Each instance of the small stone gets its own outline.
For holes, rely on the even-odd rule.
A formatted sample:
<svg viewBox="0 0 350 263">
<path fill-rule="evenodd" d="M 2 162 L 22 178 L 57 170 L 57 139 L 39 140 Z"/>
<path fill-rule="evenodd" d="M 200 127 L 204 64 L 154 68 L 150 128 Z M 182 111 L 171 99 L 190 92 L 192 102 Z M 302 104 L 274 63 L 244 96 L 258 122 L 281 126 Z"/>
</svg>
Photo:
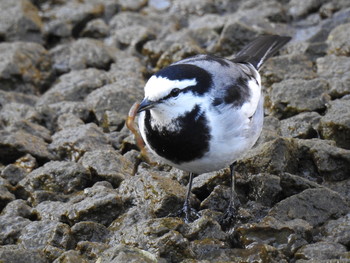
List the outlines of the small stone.
<svg viewBox="0 0 350 263">
<path fill-rule="evenodd" d="M 89 261 L 85 258 L 77 251 L 73 250 L 70 250 L 65 252 L 52 262 L 55 263 L 63 263 L 61 262 L 68 263 L 88 263 Z"/>
<path fill-rule="evenodd" d="M 34 212 L 40 220 L 45 221 L 49 221 L 49 220 L 53 221 L 62 222 L 67 222 L 67 219 L 66 214 L 71 204 L 66 202 L 56 201 L 41 201 L 33 210 Z"/>
<path fill-rule="evenodd" d="M 350 56 L 350 45 L 348 39 L 348 37 L 350 33 L 350 23 L 346 23 L 338 26 L 333 29 L 330 33 L 327 40 L 328 46 L 329 44 L 328 50 L 328 54 L 335 54 L 339 56 Z"/>
<path fill-rule="evenodd" d="M 0 114 L 0 121 L 2 121 L 6 126 L 10 126 L 10 127 L 23 120 L 26 120 L 30 122 L 36 123 L 40 123 L 42 119 L 42 117 L 38 111 L 32 106 L 24 104 L 16 103 L 6 103 L 2 108 Z M 11 130 L 11 128 L 8 129 Z"/>
<path fill-rule="evenodd" d="M 94 175 L 94 180 L 105 180 L 111 183 L 114 187 L 118 187 L 121 182 L 128 176 L 131 176 L 133 173 L 133 164 L 116 151 L 98 150 L 100 151 L 94 151 L 88 152 L 81 158 L 79 162 Z"/>
<path fill-rule="evenodd" d="M 2 210 L 1 214 L 2 216 L 15 217 L 21 217 L 25 218 L 32 219 L 34 218 L 32 208 L 28 205 L 26 201 L 19 199 L 17 199 L 7 204 L 6 207 Z"/>
<path fill-rule="evenodd" d="M 326 241 L 337 243 L 339 243 L 347 247 L 350 243 L 350 214 L 348 214 L 336 220 L 331 220 L 322 227 L 323 240 Z"/>
<path fill-rule="evenodd" d="M 98 18 L 90 21 L 87 23 L 84 29 L 81 33 L 82 38 L 83 37 L 92 38 L 103 38 L 109 35 L 109 28 L 108 26 L 103 19 Z"/>
<path fill-rule="evenodd" d="M 302 112 L 302 113 L 286 119 L 281 120 L 280 125 L 281 135 L 284 137 L 288 137 L 304 139 L 309 139 L 313 138 L 318 137 L 318 128 L 321 117 L 317 112 Z"/>
<path fill-rule="evenodd" d="M 75 70 L 60 76 L 56 83 L 42 96 L 40 98 L 37 103 L 37 106 L 51 104 L 63 101 L 75 101 L 73 102 L 82 101 L 90 93 L 95 90 L 105 85 L 110 82 L 107 74 L 105 71 L 92 68 L 88 68 L 90 69 Z"/>
<path fill-rule="evenodd" d="M 80 252 L 79 253 L 87 257 L 88 259 L 93 260 L 96 262 L 99 257 L 101 257 L 103 252 L 111 247 L 111 246 L 107 245 L 109 244 L 97 242 L 83 241 L 81 241 L 77 243 L 76 250 Z M 115 247 L 115 245 L 112 246 Z"/>
<path fill-rule="evenodd" d="M 25 177 L 19 184 L 25 188 L 29 193 L 39 190 L 45 190 L 53 192 L 68 194 L 84 189 L 91 181 L 91 176 L 89 172 L 82 166 L 74 162 L 56 161 L 52 161 L 45 164 L 45 165 L 34 170 Z"/>
<path fill-rule="evenodd" d="M 42 35 L 43 24 L 41 18 L 39 14 L 39 10 L 28 0 L 20 0 L 18 1 L 5 1 L 1 2 L 0 13 L 0 34 L 5 41 L 9 42 L 18 41 L 22 41 L 42 43 L 43 42 Z"/>
<path fill-rule="evenodd" d="M 37 95 L 46 90 L 47 87 L 52 77 L 51 60 L 48 53 L 43 46 L 36 43 L 16 42 L 12 43 L 0 43 L 0 50 L 1 58 L 0 65 L 0 84 L 2 90 L 9 91 L 24 92 L 22 93 Z"/>
<path fill-rule="evenodd" d="M 15 247 L 7 246 L 4 246 L 0 247 L 0 257 L 3 262 L 10 263 L 47 263 L 47 261 L 46 256 L 44 252 L 39 250 L 30 250 L 22 248 L 19 246 L 13 246 Z"/>
<path fill-rule="evenodd" d="M 337 146 L 350 150 L 350 99 L 338 99 L 340 100 L 335 100 L 329 103 L 326 113 L 320 120 L 320 133 L 324 139 L 333 140 L 336 142 Z"/>
<path fill-rule="evenodd" d="M 49 245 L 62 249 L 69 249 L 74 247 L 74 242 L 69 226 L 65 224 L 59 222 L 51 221 L 37 221 L 27 224 L 22 230 L 17 243 L 27 249 L 42 249 Z"/>
<path fill-rule="evenodd" d="M 295 257 L 298 259 L 321 260 L 332 259 L 338 258 L 344 253 L 348 250 L 347 249 L 346 247 L 338 243 L 326 242 L 318 242 L 313 244 L 308 244 L 302 247 L 296 252 Z"/>
<path fill-rule="evenodd" d="M 269 99 L 271 104 L 270 109 L 275 116 L 284 118 L 292 116 L 302 112 L 310 111 L 317 111 L 324 110 L 326 107 L 328 87 L 328 83 L 322 79 L 306 80 L 291 79 L 287 79 L 278 83 L 273 84 Z"/>
<path fill-rule="evenodd" d="M 90 123 L 91 124 L 82 125 L 72 128 L 68 128 L 61 131 L 55 133 L 52 137 L 52 142 L 49 146 L 49 149 L 55 153 L 61 158 L 71 160 L 79 160 L 85 153 L 89 151 L 101 149 L 106 150 L 113 150 L 112 146 L 110 145 L 106 136 L 96 124 Z"/>
<path fill-rule="evenodd" d="M 208 238 L 213 238 L 218 240 L 225 241 L 228 237 L 226 233 L 222 231 L 220 224 L 216 221 L 211 218 L 206 216 L 202 216 L 202 217 L 189 224 L 189 230 L 188 230 L 184 233 L 184 237 L 188 238 L 190 240 L 202 240 Z"/>
<path fill-rule="evenodd" d="M 114 59 L 110 51 L 101 41 L 93 39 L 85 38 L 81 38 L 69 44 L 61 44 L 50 50 L 50 55 L 52 56 L 53 64 L 53 68 L 59 73 L 65 73 L 74 70 L 79 70 L 87 68 L 92 67 L 105 70 L 109 68 Z"/>
<path fill-rule="evenodd" d="M 1 215 L 0 218 L 0 229 L 1 233 L 0 238 L 0 252 L 1 250 L 1 246 L 7 245 L 10 244 L 16 244 L 21 232 L 25 226 L 31 223 L 29 219 L 18 216 L 9 215 L 9 216 L 5 215 Z M 3 259 L 3 257 L 0 258 Z M 1 256 L 1 251 L 0 254 Z"/>
<path fill-rule="evenodd" d="M 349 207 L 341 196 L 337 193 L 326 188 L 317 188 L 315 189 L 307 189 L 300 193 L 287 198 L 278 203 L 270 210 L 269 215 L 281 221 L 287 221 L 297 219 L 303 219 L 313 226 L 317 226 L 322 224 L 329 220 L 329 219 L 338 218 L 349 212 Z"/>
<path fill-rule="evenodd" d="M 84 189 L 83 195 L 79 197 L 78 201 L 71 200 L 72 204 L 70 206 L 68 210 L 67 215 L 68 220 L 72 223 L 76 223 L 82 221 L 92 221 L 107 226 L 121 214 L 124 210 L 123 205 L 121 198 L 116 190 L 100 185 L 95 184 L 93 187 Z"/>
<path fill-rule="evenodd" d="M 76 242 L 85 241 L 98 242 L 102 243 L 105 242 L 108 237 L 109 233 L 109 231 L 104 225 L 94 222 L 87 221 L 83 221 L 77 223 L 71 228 L 72 234 Z"/>
<path fill-rule="evenodd" d="M 76 128 L 84 124 L 83 120 L 81 119 L 77 116 L 71 113 L 65 113 L 61 115 L 60 115 L 57 120 L 57 130 L 63 130 L 67 128 Z"/>
<path fill-rule="evenodd" d="M 350 76 L 346 73 L 350 72 L 350 61 L 348 57 L 340 56 L 336 56 L 333 54 L 327 56 L 321 57 L 316 60 L 317 69 L 317 73 L 319 77 L 326 79 L 329 83 L 330 88 L 329 93 L 333 98 L 339 98 L 345 95 L 350 94 L 349 85 L 350 87 Z"/>
</svg>

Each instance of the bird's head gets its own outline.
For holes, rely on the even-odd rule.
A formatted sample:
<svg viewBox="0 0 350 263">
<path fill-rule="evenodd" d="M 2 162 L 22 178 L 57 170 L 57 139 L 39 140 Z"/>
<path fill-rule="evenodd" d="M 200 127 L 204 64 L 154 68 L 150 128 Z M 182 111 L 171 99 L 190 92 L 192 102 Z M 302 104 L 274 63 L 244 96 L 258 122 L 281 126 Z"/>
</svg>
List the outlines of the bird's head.
<svg viewBox="0 0 350 263">
<path fill-rule="evenodd" d="M 205 70 L 193 64 L 173 64 L 159 71 L 149 79 L 144 88 L 145 96 L 139 107 L 138 112 L 141 112 L 146 110 L 150 110 L 156 114 L 165 114 L 169 117 L 178 115 L 190 110 L 200 101 L 203 100 L 203 95 L 209 90 L 212 79 L 211 75 Z"/>
</svg>

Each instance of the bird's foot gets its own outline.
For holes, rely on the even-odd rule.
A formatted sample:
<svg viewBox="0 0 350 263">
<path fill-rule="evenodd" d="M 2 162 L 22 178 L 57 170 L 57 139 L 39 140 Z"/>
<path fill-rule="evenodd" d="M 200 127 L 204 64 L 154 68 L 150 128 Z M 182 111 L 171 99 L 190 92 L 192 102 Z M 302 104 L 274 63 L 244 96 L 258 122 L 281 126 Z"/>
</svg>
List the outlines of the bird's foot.
<svg viewBox="0 0 350 263">
<path fill-rule="evenodd" d="M 174 213 L 169 214 L 168 216 L 171 217 L 179 217 L 184 219 L 185 223 L 190 223 L 194 221 L 200 217 L 200 215 L 196 209 L 190 207 L 188 204 L 185 204 L 181 209 Z"/>
</svg>

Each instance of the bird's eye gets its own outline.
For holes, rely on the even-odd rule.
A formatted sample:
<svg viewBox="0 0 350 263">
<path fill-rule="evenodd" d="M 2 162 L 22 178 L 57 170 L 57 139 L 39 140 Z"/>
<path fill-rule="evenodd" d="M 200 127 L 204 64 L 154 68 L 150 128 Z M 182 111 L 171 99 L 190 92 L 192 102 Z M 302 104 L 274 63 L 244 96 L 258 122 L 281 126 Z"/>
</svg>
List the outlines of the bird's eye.
<svg viewBox="0 0 350 263">
<path fill-rule="evenodd" d="M 171 90 L 170 95 L 173 97 L 179 96 L 177 95 L 180 93 L 180 89 L 179 88 L 175 88 Z"/>
</svg>

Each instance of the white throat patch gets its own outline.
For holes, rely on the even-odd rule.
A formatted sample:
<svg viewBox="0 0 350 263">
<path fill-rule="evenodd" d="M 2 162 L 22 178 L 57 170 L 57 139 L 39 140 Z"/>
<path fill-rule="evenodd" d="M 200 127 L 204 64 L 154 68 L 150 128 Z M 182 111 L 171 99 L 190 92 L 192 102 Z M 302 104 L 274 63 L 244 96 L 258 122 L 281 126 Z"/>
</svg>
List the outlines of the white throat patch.
<svg viewBox="0 0 350 263">
<path fill-rule="evenodd" d="M 158 77 L 154 75 L 150 78 L 146 84 L 144 89 L 145 91 L 145 97 L 150 100 L 152 101 L 156 101 L 168 95 L 172 89 L 176 88 L 181 89 L 183 89 L 190 86 L 194 86 L 198 83 L 197 82 L 195 78 L 191 79 L 177 80 L 169 80 L 168 78 Z"/>
</svg>

